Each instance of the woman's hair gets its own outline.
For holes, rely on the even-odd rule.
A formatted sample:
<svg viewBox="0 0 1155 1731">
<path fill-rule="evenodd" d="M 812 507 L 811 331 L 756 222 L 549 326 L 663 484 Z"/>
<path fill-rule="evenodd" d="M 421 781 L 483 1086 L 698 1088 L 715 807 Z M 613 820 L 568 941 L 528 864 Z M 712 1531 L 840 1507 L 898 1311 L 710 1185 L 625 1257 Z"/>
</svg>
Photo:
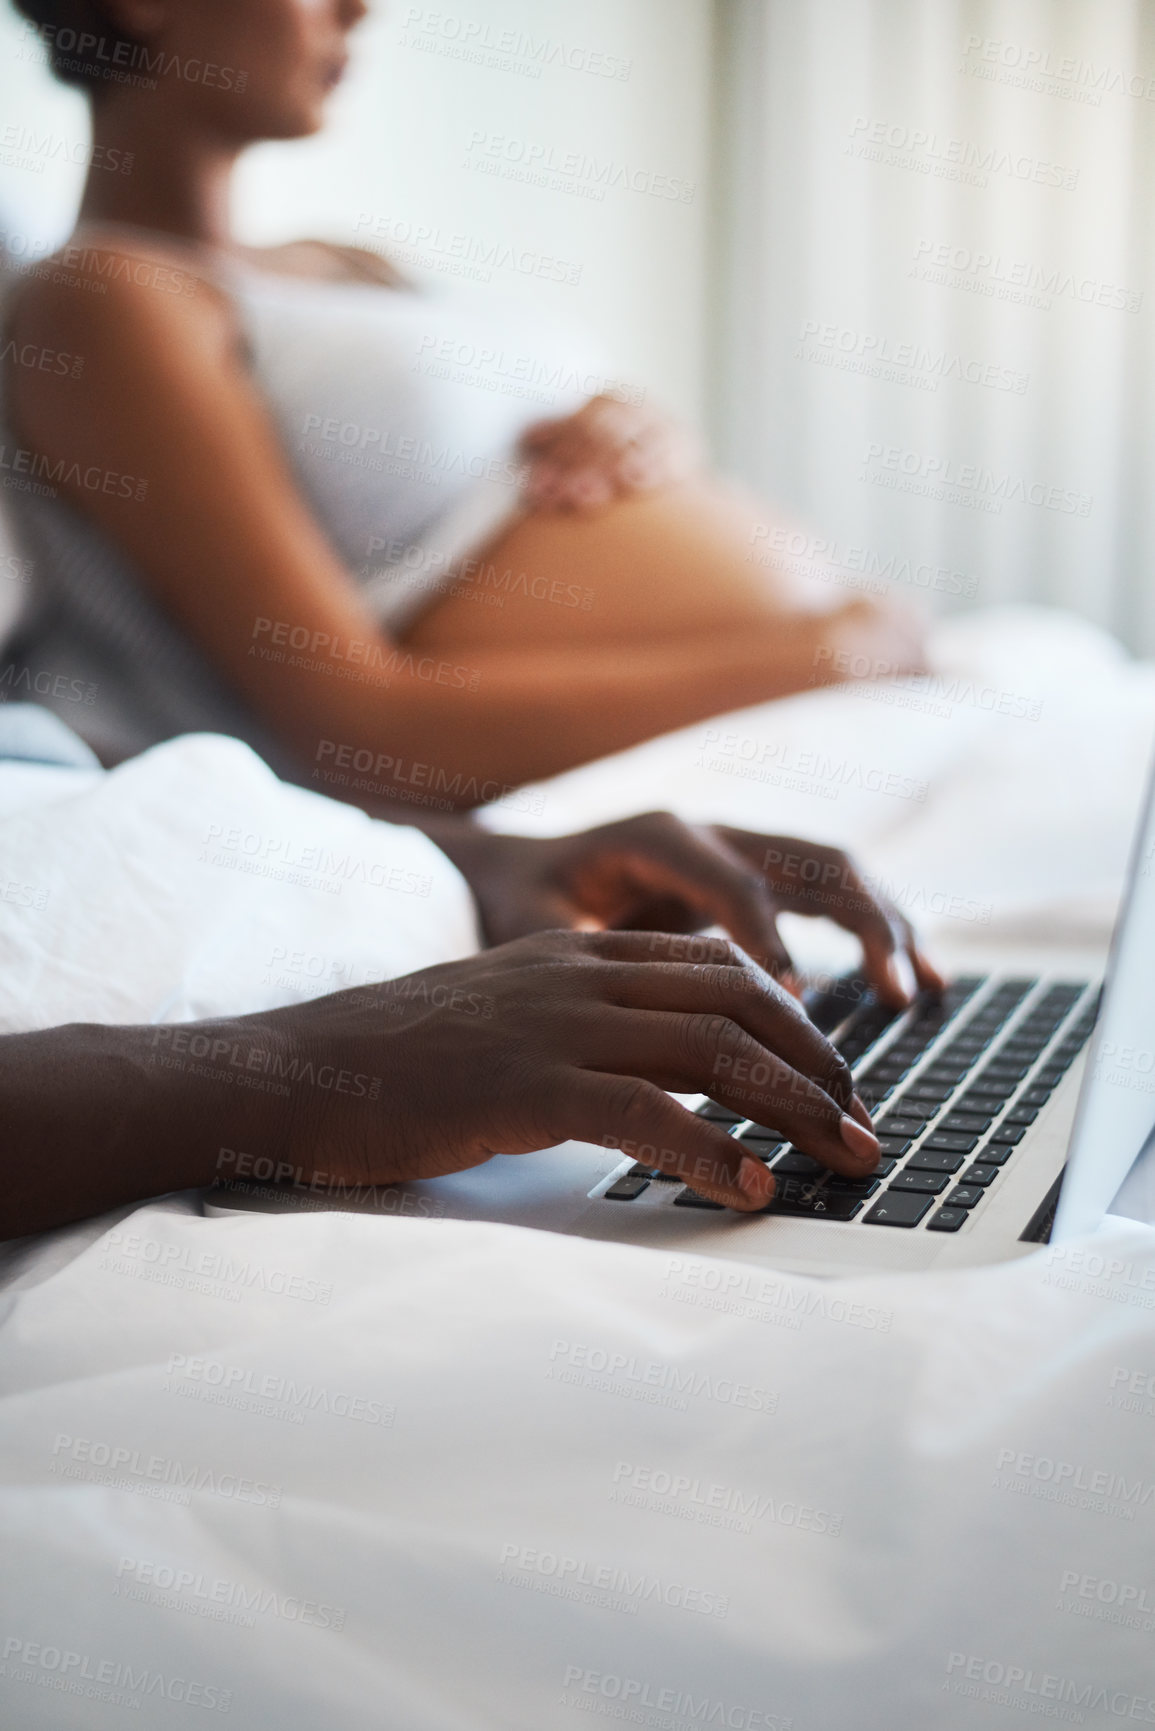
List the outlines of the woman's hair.
<svg viewBox="0 0 1155 1731">
<path fill-rule="evenodd" d="M 143 45 L 115 23 L 102 0 L 12 0 L 16 10 L 34 25 L 48 52 L 52 71 L 62 82 L 91 91 L 100 89 L 117 68 L 127 69 L 134 64 L 134 52 Z"/>
</svg>

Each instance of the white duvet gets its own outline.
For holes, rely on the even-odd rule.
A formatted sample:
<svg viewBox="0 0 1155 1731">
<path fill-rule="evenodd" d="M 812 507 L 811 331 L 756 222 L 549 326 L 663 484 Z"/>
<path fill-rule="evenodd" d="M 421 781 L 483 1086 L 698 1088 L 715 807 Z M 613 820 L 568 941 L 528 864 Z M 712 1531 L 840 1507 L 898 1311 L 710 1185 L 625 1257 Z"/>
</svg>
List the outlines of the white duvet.
<svg viewBox="0 0 1155 1731">
<path fill-rule="evenodd" d="M 342 1216 L 212 1220 L 156 1205 L 134 1212 L 38 1284 L 12 1292 L 0 1346 L 4 1550 L 0 1706 L 5 1726 L 63 1731 L 233 1723 L 254 1731 L 564 1731 L 599 1722 L 742 1731 L 935 1731 L 976 1726 L 1155 1724 L 1155 1231 L 1122 1225 L 1101 1240 L 971 1274 L 817 1284 L 747 1268 L 494 1226 Z"/>
<path fill-rule="evenodd" d="M 972 1274 L 815 1283 L 748 1268 L 485 1225 L 341 1216 L 204 1219 L 195 1198 L 176 1198 L 52 1235 L 8 1252 L 0 1338 L 0 1723 L 27 1728 L 185 1727 L 223 1716 L 251 1731 L 552 1731 L 604 1719 L 653 1727 L 881 1731 L 979 1725 L 1155 1723 L 1155 1231 L 1119 1221 L 1099 1238 Z M 78 1019 L 173 1020 L 275 1004 L 468 953 L 477 938 L 465 884 L 426 839 L 277 783 L 242 746 L 196 737 L 158 749 L 109 775 L 9 767 L 0 774 L 0 1030 Z M 889 744 L 852 733 L 858 763 L 926 781 L 920 801 L 811 765 L 808 792 L 690 766 L 678 735 L 540 789 L 551 827 L 662 802 L 784 830 L 821 832 L 857 843 L 880 874 L 907 838 L 910 882 L 988 896 L 1005 925 L 1045 927 L 1065 906 L 1096 925 L 1117 889 L 1152 717 L 1150 677 L 1075 628 L 1049 658 L 1036 642 L 1040 718 L 991 715 L 966 699 L 956 733 L 888 723 Z M 864 696 L 832 691 L 718 724 L 775 752 L 794 730 L 884 713 Z M 1050 848 L 1023 861 L 1031 804 Z"/>
</svg>

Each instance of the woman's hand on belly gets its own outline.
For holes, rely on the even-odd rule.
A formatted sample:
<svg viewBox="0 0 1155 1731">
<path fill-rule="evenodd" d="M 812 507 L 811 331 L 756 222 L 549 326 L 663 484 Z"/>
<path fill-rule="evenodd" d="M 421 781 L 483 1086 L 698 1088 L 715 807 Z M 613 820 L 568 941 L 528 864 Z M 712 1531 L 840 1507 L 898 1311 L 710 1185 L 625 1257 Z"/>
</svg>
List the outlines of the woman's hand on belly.
<svg viewBox="0 0 1155 1731">
<path fill-rule="evenodd" d="M 651 491 L 685 480 L 701 465 L 700 455 L 690 434 L 678 422 L 648 407 L 602 395 L 593 398 L 572 416 L 538 423 L 524 434 L 520 448 L 530 468 L 525 491 L 531 507 L 544 510 L 594 510 L 631 493 Z"/>
</svg>

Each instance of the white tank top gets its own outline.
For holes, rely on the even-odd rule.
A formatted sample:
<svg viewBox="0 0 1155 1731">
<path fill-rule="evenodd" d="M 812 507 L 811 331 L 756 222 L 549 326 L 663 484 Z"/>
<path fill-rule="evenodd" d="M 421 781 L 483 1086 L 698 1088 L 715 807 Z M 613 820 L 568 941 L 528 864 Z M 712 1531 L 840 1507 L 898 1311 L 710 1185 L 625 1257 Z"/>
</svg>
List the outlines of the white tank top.
<svg viewBox="0 0 1155 1731">
<path fill-rule="evenodd" d="M 253 376 L 302 495 L 386 630 L 401 630 L 519 510 L 517 443 L 529 424 L 571 413 L 594 393 L 621 389 L 587 340 L 475 290 L 446 293 L 287 277 L 227 258 L 214 263 L 213 275 L 234 301 Z M 107 758 L 120 758 L 182 731 L 217 730 L 243 737 L 277 767 L 289 767 L 273 738 L 106 536 L 50 488 L 5 491 L 19 539 L 34 568 L 16 637 L 0 651 L 0 700 L 30 699 L 53 709 Z M 15 450 L 0 398 L 0 445 Z"/>
<path fill-rule="evenodd" d="M 349 569 L 368 587 L 378 619 L 394 629 L 418 612 L 432 587 L 518 513 L 519 441 L 531 423 L 572 413 L 593 394 L 618 387 L 591 353 L 591 344 L 521 309 L 478 294 L 436 294 L 357 283 L 316 283 L 229 263 L 226 277 L 248 342 L 253 375 L 274 420 L 300 489 Z"/>
</svg>

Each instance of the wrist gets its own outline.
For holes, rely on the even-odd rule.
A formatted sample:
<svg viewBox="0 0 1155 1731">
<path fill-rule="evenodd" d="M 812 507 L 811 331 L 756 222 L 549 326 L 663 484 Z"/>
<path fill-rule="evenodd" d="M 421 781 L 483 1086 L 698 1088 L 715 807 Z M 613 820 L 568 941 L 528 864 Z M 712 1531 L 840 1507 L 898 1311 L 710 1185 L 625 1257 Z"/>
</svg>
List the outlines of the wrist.
<svg viewBox="0 0 1155 1731">
<path fill-rule="evenodd" d="M 141 1038 L 134 1056 L 137 1121 L 133 1129 L 138 1144 L 165 1147 L 172 1174 L 181 1179 L 166 1188 L 202 1187 L 231 1172 L 239 1154 L 277 1158 L 290 1141 L 296 1108 L 294 1042 L 278 1011 L 243 1017 L 161 1025 L 136 1031 Z"/>
</svg>

